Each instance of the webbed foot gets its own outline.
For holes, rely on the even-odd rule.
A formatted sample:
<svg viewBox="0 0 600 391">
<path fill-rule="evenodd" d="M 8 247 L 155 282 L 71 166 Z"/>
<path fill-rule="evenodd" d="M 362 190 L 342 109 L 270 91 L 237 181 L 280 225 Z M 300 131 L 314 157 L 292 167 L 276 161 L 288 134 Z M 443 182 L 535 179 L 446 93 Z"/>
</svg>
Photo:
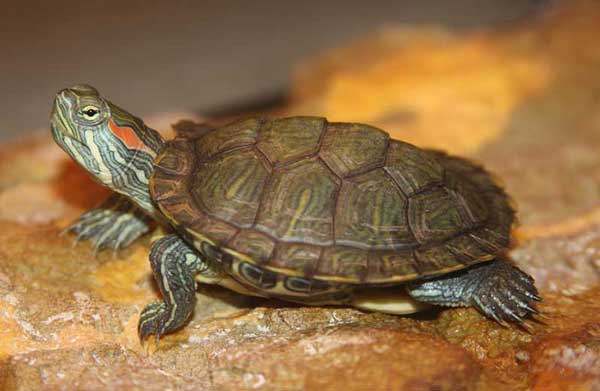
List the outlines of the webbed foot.
<svg viewBox="0 0 600 391">
<path fill-rule="evenodd" d="M 472 291 L 470 298 L 470 304 L 489 317 L 504 325 L 508 322 L 512 322 L 521 324 L 529 314 L 539 315 L 534 303 L 542 300 L 539 296 L 532 277 L 506 262 L 497 262 L 481 271 L 476 270 L 472 271 L 480 276 L 481 280 Z"/>
<path fill-rule="evenodd" d="M 106 249 L 118 250 L 126 247 L 149 230 L 151 219 L 146 215 L 130 201 L 123 196 L 116 194 L 109 198 L 98 207 L 91 210 L 85 213 L 75 222 L 67 228 L 66 232 L 74 232 L 77 236 L 77 241 L 84 240 L 90 240 L 96 252 Z"/>
<path fill-rule="evenodd" d="M 498 259 L 473 266 L 468 269 L 433 279 L 409 284 L 408 293 L 415 299 L 427 303 L 445 306 L 472 306 L 487 316 L 504 325 L 510 322 L 521 324 L 529 314 L 539 314 L 535 307 L 534 302 L 541 301 L 534 283 L 534 279 L 503 259 Z"/>
<path fill-rule="evenodd" d="M 174 234 L 170 234 L 159 239 L 153 243 L 150 255 L 150 259 L 154 278 L 160 290 L 164 301 L 150 304 L 142 311 L 138 327 L 138 332 L 142 341 L 153 334 L 158 342 L 162 335 L 173 332 L 183 326 L 192 313 L 196 302 L 196 283 L 194 277 L 196 273 L 205 268 L 205 264 L 198 253 L 187 245 L 181 238 Z"/>
<path fill-rule="evenodd" d="M 138 325 L 138 335 L 142 341 L 146 340 L 150 335 L 154 335 L 157 343 L 163 335 L 173 332 L 183 324 L 187 318 L 187 316 L 184 317 L 182 322 L 179 318 L 175 306 L 170 306 L 164 302 L 155 302 L 146 306 L 142 311 L 140 315 L 140 319 Z"/>
</svg>

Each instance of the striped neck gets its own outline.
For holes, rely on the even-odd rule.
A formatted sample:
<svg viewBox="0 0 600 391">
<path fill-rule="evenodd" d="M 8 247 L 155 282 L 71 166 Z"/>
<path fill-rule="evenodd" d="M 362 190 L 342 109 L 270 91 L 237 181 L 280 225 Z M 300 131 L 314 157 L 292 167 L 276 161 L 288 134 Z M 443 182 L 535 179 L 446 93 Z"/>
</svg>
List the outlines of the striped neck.
<svg viewBox="0 0 600 391">
<path fill-rule="evenodd" d="M 65 151 L 97 181 L 116 192 L 127 196 L 149 215 L 157 215 L 149 191 L 149 183 L 153 170 L 152 162 L 164 145 L 164 141 L 156 131 L 146 126 L 142 120 L 99 96 L 96 90 L 88 86 L 76 86 L 59 93 L 56 98 L 51 121 L 54 139 Z"/>
<path fill-rule="evenodd" d="M 163 147 L 163 141 L 158 133 L 154 130 L 145 126 L 135 131 L 130 127 L 116 121 L 109 121 L 108 126 L 108 131 L 100 132 L 85 132 L 89 140 L 88 144 L 98 166 L 98 173 L 97 178 L 100 182 L 114 191 L 128 197 L 149 215 L 155 215 L 155 210 L 149 190 L 149 184 L 153 169 L 153 161 Z M 155 142 L 149 143 L 140 143 L 136 141 L 141 129 L 145 138 L 149 138 Z"/>
</svg>

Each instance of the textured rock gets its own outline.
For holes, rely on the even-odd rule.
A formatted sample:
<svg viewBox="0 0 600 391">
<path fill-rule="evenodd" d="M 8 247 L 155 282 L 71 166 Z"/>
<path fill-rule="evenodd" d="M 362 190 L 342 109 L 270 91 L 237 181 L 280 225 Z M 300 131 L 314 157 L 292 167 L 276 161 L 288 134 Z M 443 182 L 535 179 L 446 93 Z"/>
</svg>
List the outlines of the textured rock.
<svg viewBox="0 0 600 391">
<path fill-rule="evenodd" d="M 600 388 L 600 281 L 600 75 L 600 47 L 594 42 L 600 31 L 600 5 L 595 2 L 571 2 L 525 25 L 501 31 L 453 35 L 442 32 L 389 30 L 309 63 L 300 70 L 290 106 L 277 113 L 323 114 L 334 120 L 358 120 L 381 126 L 397 137 L 420 145 L 446 149 L 479 160 L 502 178 L 519 206 L 522 226 L 515 232 L 520 244 L 510 253 L 518 264 L 534 275 L 546 301 L 540 307 L 547 319 L 529 324 L 530 330 L 501 327 L 470 309 L 435 310 L 407 317 L 368 313 L 346 308 L 310 308 L 241 296 L 217 287 L 200 287 L 195 315 L 186 328 L 164 338 L 158 350 L 153 345 L 141 346 L 135 330 L 142 307 L 159 296 L 147 262 L 148 238 L 123 251 L 94 255 L 89 243 L 74 243 L 74 237 L 60 233 L 79 213 L 100 202 L 108 193 L 93 182 L 43 134 L 0 146 L 0 389 L 70 389 L 335 390 L 365 389 L 376 390 L 592 390 Z"/>
</svg>

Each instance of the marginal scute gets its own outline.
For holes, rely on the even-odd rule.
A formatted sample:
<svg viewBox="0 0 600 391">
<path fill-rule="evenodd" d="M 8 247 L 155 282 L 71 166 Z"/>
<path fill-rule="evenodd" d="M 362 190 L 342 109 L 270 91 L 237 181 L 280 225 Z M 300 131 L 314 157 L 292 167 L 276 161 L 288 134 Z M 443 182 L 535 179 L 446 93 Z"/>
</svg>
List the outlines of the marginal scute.
<svg viewBox="0 0 600 391">
<path fill-rule="evenodd" d="M 213 160 L 199 165 L 194 173 L 194 180 L 192 188 L 192 194 L 199 207 L 208 214 L 228 222 L 238 227 L 246 228 L 253 225 L 260 203 L 261 194 L 269 172 L 262 160 L 252 149 L 242 151 L 238 150 L 222 154 Z"/>
<path fill-rule="evenodd" d="M 277 246 L 272 260 L 269 264 L 270 267 L 274 269 L 285 270 L 296 270 L 302 273 L 302 275 L 309 276 L 313 274 L 316 269 L 321 253 L 322 247 L 301 243 L 286 243 L 280 242 Z"/>
<path fill-rule="evenodd" d="M 385 132 L 377 128 L 368 125 L 349 123 L 330 123 L 323 140 L 321 148 L 320 156 L 335 173 L 341 177 L 359 174 L 383 165 L 385 160 L 386 150 L 389 139 L 389 135 Z"/>
<path fill-rule="evenodd" d="M 181 180 L 173 180 L 176 178 L 170 178 L 159 182 L 154 188 L 155 193 L 154 200 L 159 201 L 175 198 L 181 198 L 184 193 L 187 192 L 187 181 Z M 162 179 L 159 174 L 154 177 L 160 179 Z"/>
<path fill-rule="evenodd" d="M 259 232 L 248 230 L 243 230 L 238 234 L 226 246 L 244 254 L 245 254 L 253 259 L 257 264 L 267 263 L 273 252 L 275 246 L 275 242 L 267 236 Z"/>
<path fill-rule="evenodd" d="M 365 281 L 368 271 L 368 251 L 350 247 L 340 246 L 333 246 L 325 249 L 315 272 L 315 278 L 320 278 L 333 281 L 356 283 Z"/>
<path fill-rule="evenodd" d="M 191 156 L 191 150 L 180 153 L 162 153 L 154 160 L 153 164 L 156 171 L 154 172 L 161 172 L 165 175 L 186 176 L 190 174 L 192 170 L 193 159 Z"/>
<path fill-rule="evenodd" d="M 273 120 L 265 124 L 260 131 L 259 140 L 257 146 L 267 157 L 273 165 L 282 165 L 306 156 L 314 155 L 318 152 L 321 136 L 326 126 L 326 122 L 324 118 L 320 117 L 307 117 L 292 117 Z"/>
<path fill-rule="evenodd" d="M 204 161 L 209 160 L 219 153 L 246 146 L 253 145 L 256 141 L 258 130 L 261 125 L 261 121 L 255 118 L 248 118 L 235 121 L 214 131 L 208 132 L 196 139 L 195 144 L 198 158 Z"/>
<path fill-rule="evenodd" d="M 406 201 L 389 176 L 380 168 L 344 181 L 338 198 L 335 223 L 336 243 L 357 247 L 375 249 L 397 249 L 415 245 L 415 241 L 406 222 Z"/>
<path fill-rule="evenodd" d="M 415 261 L 412 249 L 402 251 L 370 251 L 368 258 L 368 265 L 367 282 L 372 283 L 395 281 L 401 281 L 413 279 L 418 277 L 418 271 L 415 267 Z"/>
<path fill-rule="evenodd" d="M 235 227 L 230 224 L 206 215 L 197 210 L 193 220 L 188 221 L 185 225 L 185 231 L 195 239 L 203 240 L 209 242 L 214 245 L 222 245 L 230 240 L 238 231 Z"/>
<path fill-rule="evenodd" d="M 317 160 L 304 160 L 280 169 L 275 169 L 269 182 L 265 189 L 255 228 L 278 238 L 283 241 L 297 241 L 313 244 L 328 245 L 332 243 L 333 222 L 335 207 L 335 196 L 337 192 L 339 179 Z"/>
<path fill-rule="evenodd" d="M 183 194 L 175 198 L 171 198 L 158 202 L 162 211 L 167 211 L 166 215 L 171 222 L 172 223 L 177 226 L 183 223 L 191 222 L 195 220 L 198 214 L 194 206 L 190 203 L 185 194 Z"/>
<path fill-rule="evenodd" d="M 159 201 L 177 198 L 182 199 L 187 192 L 188 179 L 187 178 L 174 175 L 160 168 L 156 168 L 153 175 L 153 179 L 154 185 L 151 189 L 151 193 L 155 201 Z"/>
<path fill-rule="evenodd" d="M 408 217 L 410 226 L 418 242 L 424 244 L 432 242 L 440 242 L 459 233 L 468 228 L 461 215 L 460 207 L 457 203 L 452 193 L 442 186 L 434 189 L 421 193 L 415 195 L 409 199 Z"/>
<path fill-rule="evenodd" d="M 454 270 L 459 270 L 467 266 L 459 261 L 462 261 L 456 257 L 449 249 L 442 245 L 428 248 L 422 248 L 415 251 L 415 256 L 417 260 L 415 266 L 418 270 L 420 276 L 432 276 L 450 272 Z"/>
<path fill-rule="evenodd" d="M 441 182 L 444 176 L 444 168 L 430 152 L 418 148 L 410 144 L 391 139 L 387 153 L 387 157 L 384 169 L 394 180 L 405 195 L 409 196 L 420 190 Z"/>
<path fill-rule="evenodd" d="M 478 242 L 468 235 L 460 235 L 445 242 L 445 248 L 449 250 L 461 263 L 470 264 L 490 256 L 490 252 L 486 245 Z"/>
<path fill-rule="evenodd" d="M 487 249 L 489 253 L 494 254 L 506 249 L 510 244 L 510 231 L 507 229 L 503 229 L 499 227 L 493 227 L 497 229 L 492 229 L 486 226 L 477 229 L 467 235 L 482 246 Z"/>
</svg>

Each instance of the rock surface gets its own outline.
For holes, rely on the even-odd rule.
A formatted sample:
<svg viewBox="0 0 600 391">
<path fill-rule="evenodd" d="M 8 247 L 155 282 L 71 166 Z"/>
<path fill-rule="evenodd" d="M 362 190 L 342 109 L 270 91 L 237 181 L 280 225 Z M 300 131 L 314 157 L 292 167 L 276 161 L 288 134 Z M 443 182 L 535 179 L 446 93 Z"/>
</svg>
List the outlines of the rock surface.
<svg viewBox="0 0 600 391">
<path fill-rule="evenodd" d="M 89 243 L 74 243 L 74 238 L 60 231 L 81 212 L 100 202 L 108 194 L 81 171 L 44 134 L 0 146 L 0 389 L 234 390 L 600 390 L 600 126 L 600 46 L 595 42 L 600 31 L 600 5 L 596 2 L 569 2 L 526 25 L 504 30 L 456 35 L 433 31 L 388 30 L 305 65 L 298 73 L 290 105 L 277 114 L 321 114 L 335 120 L 370 122 L 391 132 L 393 136 L 419 145 L 445 149 L 480 161 L 501 177 L 520 208 L 521 227 L 514 233 L 520 243 L 511 254 L 517 264 L 535 277 L 546 301 L 539 307 L 547 318 L 530 324 L 530 330 L 506 328 L 489 321 L 471 309 L 436 310 L 408 317 L 366 313 L 346 308 L 309 308 L 239 296 L 217 287 L 200 287 L 195 315 L 186 328 L 163 339 L 159 349 L 140 345 L 135 329 L 141 308 L 159 295 L 150 275 L 147 238 L 118 254 L 102 253 L 95 257 Z"/>
</svg>

